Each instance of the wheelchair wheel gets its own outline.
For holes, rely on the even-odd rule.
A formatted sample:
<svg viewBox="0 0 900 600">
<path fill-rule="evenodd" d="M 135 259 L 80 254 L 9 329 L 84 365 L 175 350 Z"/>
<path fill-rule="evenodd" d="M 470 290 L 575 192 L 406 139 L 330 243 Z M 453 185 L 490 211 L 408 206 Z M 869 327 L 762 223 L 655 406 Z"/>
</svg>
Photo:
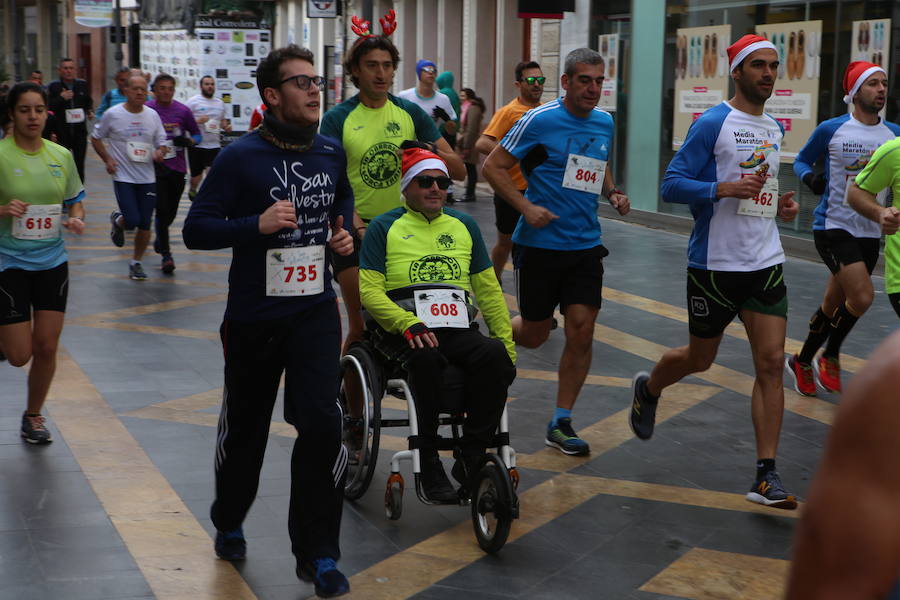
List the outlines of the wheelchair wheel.
<svg viewBox="0 0 900 600">
<path fill-rule="evenodd" d="M 496 457 L 489 456 L 477 475 L 471 503 L 471 511 L 473 526 L 478 544 L 485 552 L 496 553 L 501 549 L 507 540 L 515 513 L 514 506 L 517 501 L 505 469 Z"/>
<path fill-rule="evenodd" d="M 380 419 L 381 393 L 379 387 L 373 384 L 377 377 L 376 371 L 377 367 L 366 349 L 361 345 L 353 344 L 341 361 L 341 381 L 339 397 L 344 415 L 343 438 L 349 454 L 347 473 L 344 489 L 344 494 L 347 499 L 354 500 L 360 498 L 367 490 L 373 477 L 378 455 L 380 431 Z M 351 410 L 354 399 L 357 404 L 362 403 L 355 410 Z M 354 412 L 359 413 L 359 417 L 349 416 Z"/>
<path fill-rule="evenodd" d="M 402 476 L 398 473 L 392 473 L 389 477 L 387 482 L 384 502 L 386 515 L 389 520 L 399 520 L 402 514 L 402 500 L 404 489 L 404 481 Z"/>
</svg>

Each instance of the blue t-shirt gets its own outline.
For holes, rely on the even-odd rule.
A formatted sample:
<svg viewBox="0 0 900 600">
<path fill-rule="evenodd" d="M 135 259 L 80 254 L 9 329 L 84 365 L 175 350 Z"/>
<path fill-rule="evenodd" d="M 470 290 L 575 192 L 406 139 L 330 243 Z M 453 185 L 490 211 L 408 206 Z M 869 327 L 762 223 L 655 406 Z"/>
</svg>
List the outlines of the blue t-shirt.
<svg viewBox="0 0 900 600">
<path fill-rule="evenodd" d="M 599 194 L 563 187 L 563 180 L 570 154 L 608 161 L 614 135 L 613 120 L 610 114 L 595 107 L 588 118 L 577 117 L 568 112 L 561 98 L 526 112 L 501 141 L 501 146 L 518 159 L 528 182 L 526 197 L 530 202 L 547 209 L 560 217 L 542 228 L 532 228 L 524 218 L 520 218 L 513 235 L 513 241 L 519 245 L 558 250 L 579 250 L 593 247 L 601 244 L 601 230 L 597 215 Z"/>
<path fill-rule="evenodd" d="M 346 156 L 340 144 L 334 139 L 317 134 L 313 146 L 303 152 L 283 150 L 262 139 L 258 132 L 251 132 L 220 152 L 191 207 L 184 225 L 183 234 L 186 245 L 194 249 L 234 248 L 229 278 L 229 291 L 225 317 L 228 321 L 251 322 L 279 318 L 298 313 L 317 303 L 335 299 L 330 276 L 325 277 L 323 292 L 314 295 L 288 296 L 267 295 L 267 254 L 270 249 L 293 248 L 326 244 L 330 228 L 338 216 L 343 216 L 344 228 L 348 230 L 352 224 L 353 195 L 346 173 Z M 285 229 L 267 236 L 259 232 L 259 216 L 277 200 L 290 199 L 295 207 L 299 229 Z M 326 248 L 326 266 L 330 251 Z"/>
</svg>

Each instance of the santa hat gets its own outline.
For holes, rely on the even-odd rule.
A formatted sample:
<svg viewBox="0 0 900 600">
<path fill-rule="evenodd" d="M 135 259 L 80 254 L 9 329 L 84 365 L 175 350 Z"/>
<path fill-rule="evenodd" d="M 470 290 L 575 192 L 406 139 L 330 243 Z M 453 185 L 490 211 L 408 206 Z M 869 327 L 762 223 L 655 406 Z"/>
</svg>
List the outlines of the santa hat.
<svg viewBox="0 0 900 600">
<path fill-rule="evenodd" d="M 846 104 L 852 104 L 853 98 L 863 84 L 869 77 L 878 72 L 883 73 L 887 75 L 886 71 L 880 66 L 876 64 L 864 61 L 854 61 L 849 64 L 845 72 L 843 80 L 843 87 L 846 94 L 843 99 Z"/>
<path fill-rule="evenodd" d="M 762 37 L 752 34 L 747 34 L 727 48 L 730 66 L 730 71 L 734 71 L 741 63 L 745 59 L 752 53 L 758 50 L 765 49 L 777 50 L 773 43 Z"/>
<path fill-rule="evenodd" d="M 420 173 L 426 170 L 435 169 L 442 171 L 444 174 L 450 176 L 445 162 L 439 156 L 432 152 L 421 148 L 410 148 L 403 151 L 402 159 L 402 168 L 401 191 L 404 191 L 411 181 Z"/>
</svg>

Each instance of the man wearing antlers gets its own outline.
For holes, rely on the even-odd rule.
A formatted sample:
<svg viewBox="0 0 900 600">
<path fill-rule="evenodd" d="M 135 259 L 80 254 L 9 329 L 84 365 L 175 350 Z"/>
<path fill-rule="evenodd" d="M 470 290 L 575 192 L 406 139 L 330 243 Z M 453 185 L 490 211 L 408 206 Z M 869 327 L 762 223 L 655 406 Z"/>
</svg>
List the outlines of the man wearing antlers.
<svg viewBox="0 0 900 600">
<path fill-rule="evenodd" d="M 355 197 L 353 230 L 355 249 L 349 257 L 333 256 L 333 269 L 339 284 L 347 313 L 349 327 L 344 344 L 344 351 L 352 342 L 360 339 L 364 328 L 359 293 L 359 260 L 358 251 L 369 221 L 379 215 L 402 205 L 400 189 L 401 163 L 399 152 L 401 145 L 418 146 L 434 152 L 444 160 L 453 179 L 462 180 L 466 174 L 464 163 L 442 137 L 430 116 L 415 104 L 392 95 L 390 90 L 400 58 L 399 53 L 389 37 L 397 28 L 395 14 L 392 10 L 380 19 L 383 35 L 375 35 L 369 32 L 369 23 L 354 15 L 352 29 L 359 37 L 346 54 L 343 66 L 359 93 L 328 111 L 322 118 L 320 133 L 341 141 L 347 154 L 347 172 Z"/>
</svg>

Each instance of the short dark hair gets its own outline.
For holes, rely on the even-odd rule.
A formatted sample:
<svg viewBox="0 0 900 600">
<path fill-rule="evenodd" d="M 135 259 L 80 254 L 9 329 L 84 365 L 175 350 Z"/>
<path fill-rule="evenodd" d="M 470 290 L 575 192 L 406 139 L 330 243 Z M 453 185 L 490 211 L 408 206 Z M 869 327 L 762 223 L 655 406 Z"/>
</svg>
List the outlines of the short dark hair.
<svg viewBox="0 0 900 600">
<path fill-rule="evenodd" d="M 21 96 L 28 92 L 32 92 L 40 94 L 46 105 L 47 101 L 47 93 L 42 86 L 32 82 L 27 81 L 25 82 L 20 82 L 13 86 L 6 97 L 7 107 L 9 112 L 12 112 L 17 104 Z"/>
<path fill-rule="evenodd" d="M 59 63 L 60 65 L 65 62 L 75 62 L 73 61 L 75 60 L 70 57 L 64 57 L 60 59 Z"/>
<path fill-rule="evenodd" d="M 212 80 L 215 84 L 215 79 L 213 76 L 209 75 L 205 75 L 200 78 L 199 83 L 202 87 L 203 81 L 203 80 L 208 78 Z"/>
<path fill-rule="evenodd" d="M 353 84 L 358 87 L 359 82 L 357 78 L 352 75 L 352 69 L 354 66 L 358 67 L 360 61 L 364 55 L 374 50 L 385 50 L 390 54 L 392 63 L 395 71 L 400 61 L 400 56 L 398 50 L 389 37 L 382 35 L 358 38 L 346 53 L 343 66 L 345 73 L 349 74 Z"/>
<path fill-rule="evenodd" d="M 163 81 L 170 81 L 174 87 L 176 84 L 176 80 L 172 75 L 165 73 L 159 73 L 155 78 L 151 86 L 151 90 L 155 88 L 157 84 Z"/>
<path fill-rule="evenodd" d="M 257 70 L 257 87 L 264 104 L 268 105 L 265 100 L 264 91 L 267 88 L 277 88 L 281 80 L 280 68 L 282 64 L 288 60 L 299 59 L 314 65 L 314 58 L 313 54 L 309 49 L 298 46 L 294 43 L 284 47 L 272 50 L 259 64 Z"/>
<path fill-rule="evenodd" d="M 128 66 L 123 65 L 118 68 L 115 74 L 114 78 L 117 77 L 123 73 L 130 73 L 132 69 Z"/>
<path fill-rule="evenodd" d="M 41 70 L 35 69 L 31 71 L 32 74 L 36 73 L 40 75 L 42 75 L 43 74 Z"/>
<path fill-rule="evenodd" d="M 541 69 L 539 63 L 535 61 L 524 61 L 517 64 L 515 68 L 515 81 L 522 81 L 522 74 L 524 70 L 529 69 Z"/>
</svg>

